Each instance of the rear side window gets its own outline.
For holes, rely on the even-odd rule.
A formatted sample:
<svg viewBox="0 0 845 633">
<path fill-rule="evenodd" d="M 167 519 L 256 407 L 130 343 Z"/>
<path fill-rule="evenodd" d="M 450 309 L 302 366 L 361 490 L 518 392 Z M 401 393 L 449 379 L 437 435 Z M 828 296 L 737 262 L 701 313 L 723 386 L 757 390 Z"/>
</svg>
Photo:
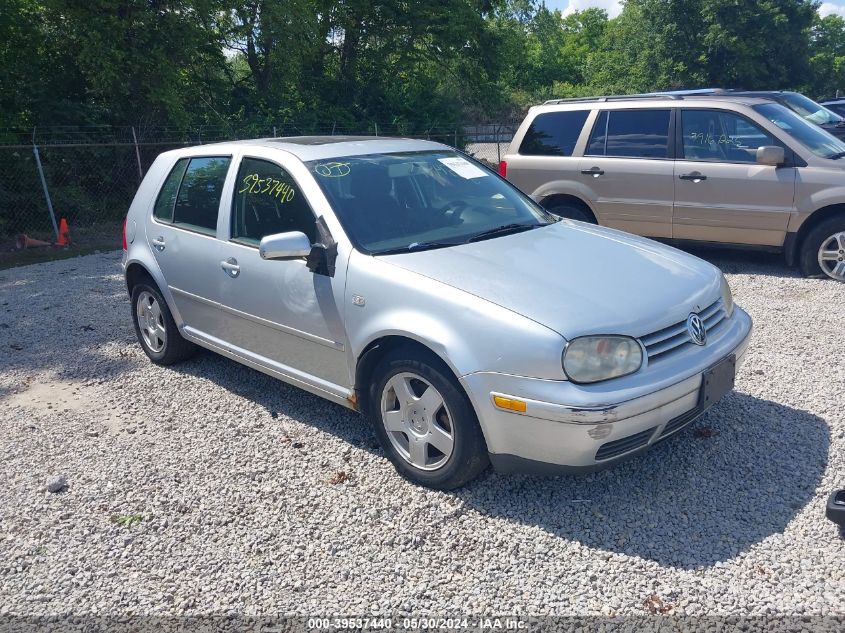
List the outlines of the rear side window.
<svg viewBox="0 0 845 633">
<path fill-rule="evenodd" d="M 203 157 L 191 159 L 184 174 L 176 199 L 173 217 L 174 224 L 209 234 L 215 233 L 222 190 L 231 159 L 227 157 Z"/>
<path fill-rule="evenodd" d="M 596 121 L 587 148 L 586 155 L 643 158 L 669 158 L 669 133 L 670 110 L 615 110 L 603 111 Z"/>
<path fill-rule="evenodd" d="M 557 112 L 540 114 L 532 121 L 520 146 L 519 153 L 523 155 L 562 156 L 571 156 L 580 133 L 588 115 L 588 110 L 576 111 Z"/>
<path fill-rule="evenodd" d="M 235 240 L 257 245 L 264 236 L 293 231 L 302 231 L 314 242 L 316 229 L 314 214 L 292 177 L 283 168 L 271 162 L 246 157 L 241 163 L 235 187 L 231 238 Z"/>
<path fill-rule="evenodd" d="M 177 161 L 164 183 L 154 206 L 154 216 L 158 219 L 167 222 L 172 222 L 173 218 L 173 212 L 179 187 L 189 159 L 184 158 Z"/>
</svg>

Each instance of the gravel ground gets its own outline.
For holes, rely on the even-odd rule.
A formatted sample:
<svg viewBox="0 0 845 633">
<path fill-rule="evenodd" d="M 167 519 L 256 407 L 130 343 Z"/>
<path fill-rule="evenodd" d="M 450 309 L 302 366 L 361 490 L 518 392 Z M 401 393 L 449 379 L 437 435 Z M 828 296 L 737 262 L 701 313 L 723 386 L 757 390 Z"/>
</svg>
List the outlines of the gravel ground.
<svg viewBox="0 0 845 633">
<path fill-rule="evenodd" d="M 703 253 L 727 272 L 737 300 L 755 318 L 755 336 L 734 392 L 690 428 L 639 459 L 596 474 L 546 479 L 490 474 L 454 493 L 418 489 L 398 477 L 358 415 L 208 352 L 168 370 L 150 364 L 134 340 L 117 252 L 0 271 L 0 614 L 433 614 L 641 614 L 664 610 L 674 614 L 845 615 L 845 543 L 823 515 L 826 496 L 845 483 L 845 348 L 842 316 L 845 286 L 827 281 L 800 279 L 775 256 Z"/>
</svg>

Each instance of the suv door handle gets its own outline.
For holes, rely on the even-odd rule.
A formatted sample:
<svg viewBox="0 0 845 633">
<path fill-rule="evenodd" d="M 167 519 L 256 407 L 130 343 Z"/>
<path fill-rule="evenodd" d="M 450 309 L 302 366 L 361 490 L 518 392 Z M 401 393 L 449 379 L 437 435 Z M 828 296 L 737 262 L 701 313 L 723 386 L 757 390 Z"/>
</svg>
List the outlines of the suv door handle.
<svg viewBox="0 0 845 633">
<path fill-rule="evenodd" d="M 687 180 L 691 181 L 696 182 L 702 181 L 707 179 L 707 176 L 700 173 L 701 172 L 693 172 L 679 175 L 679 179 L 683 180 Z"/>
<path fill-rule="evenodd" d="M 152 244 L 157 250 L 162 251 L 165 249 L 165 241 L 163 237 L 159 236 L 159 237 L 152 239 L 151 242 Z"/>
<path fill-rule="evenodd" d="M 581 174 L 587 175 L 591 175 L 594 177 L 598 177 L 604 174 L 604 170 L 597 167 L 593 167 L 589 169 L 582 169 Z"/>
<path fill-rule="evenodd" d="M 230 277 L 235 278 L 240 274 L 240 268 L 235 258 L 229 258 L 220 262 L 222 268 Z"/>
</svg>

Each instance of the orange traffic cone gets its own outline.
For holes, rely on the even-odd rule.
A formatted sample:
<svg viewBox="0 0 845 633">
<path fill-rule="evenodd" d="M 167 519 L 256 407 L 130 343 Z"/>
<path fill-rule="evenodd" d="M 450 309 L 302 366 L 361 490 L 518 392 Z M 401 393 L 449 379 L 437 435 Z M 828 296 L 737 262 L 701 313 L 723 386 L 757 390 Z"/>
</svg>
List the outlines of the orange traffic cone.
<svg viewBox="0 0 845 633">
<path fill-rule="evenodd" d="M 70 246 L 71 242 L 69 227 L 67 222 L 65 218 L 61 218 L 59 228 L 59 235 L 58 239 L 55 243 L 55 246 L 65 247 Z"/>
<path fill-rule="evenodd" d="M 16 248 L 19 250 L 36 247 L 51 246 L 51 242 L 31 238 L 25 234 L 19 234 L 16 238 Z"/>
</svg>

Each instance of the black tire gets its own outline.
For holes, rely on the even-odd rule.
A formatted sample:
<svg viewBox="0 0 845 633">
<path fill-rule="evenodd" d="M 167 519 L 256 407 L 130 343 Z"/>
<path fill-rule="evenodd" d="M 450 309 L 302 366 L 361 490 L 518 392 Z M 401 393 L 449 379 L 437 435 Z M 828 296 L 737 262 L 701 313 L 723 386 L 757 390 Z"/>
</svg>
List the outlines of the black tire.
<svg viewBox="0 0 845 633">
<path fill-rule="evenodd" d="M 490 465 L 486 444 L 475 413 L 467 397 L 449 369 L 441 360 L 432 354 L 411 348 L 398 348 L 389 352 L 379 362 L 373 371 L 368 393 L 366 412 L 378 440 L 398 472 L 411 482 L 430 488 L 449 490 L 462 486 L 482 473 Z M 452 426 L 453 446 L 451 454 L 445 462 L 434 470 L 424 470 L 413 465 L 402 455 L 389 438 L 387 429 L 382 420 L 382 395 L 389 381 L 396 376 L 405 373 L 411 373 L 421 377 L 435 387 L 443 399 Z"/>
<path fill-rule="evenodd" d="M 844 281 L 831 275 L 829 270 L 823 270 L 818 261 L 819 251 L 824 243 L 835 234 L 845 232 L 845 216 L 837 215 L 821 222 L 808 233 L 802 241 L 799 256 L 799 263 L 802 274 L 808 277 L 827 277 L 839 281 Z"/>
<path fill-rule="evenodd" d="M 552 204 L 545 208 L 550 213 L 556 216 L 584 222 L 592 224 L 596 224 L 591 214 L 582 208 L 574 204 L 568 203 L 563 203 L 559 204 Z"/>
<path fill-rule="evenodd" d="M 147 281 L 142 281 L 133 286 L 131 298 L 132 317 L 137 338 L 143 350 L 153 363 L 166 366 L 174 364 L 187 359 L 194 355 L 198 349 L 196 345 L 182 337 L 166 302 L 155 284 Z M 164 327 L 164 341 L 162 349 L 155 349 L 145 340 L 139 320 L 138 304 L 142 297 L 146 298 L 153 297 L 159 306 L 160 314 L 159 322 Z"/>
</svg>

